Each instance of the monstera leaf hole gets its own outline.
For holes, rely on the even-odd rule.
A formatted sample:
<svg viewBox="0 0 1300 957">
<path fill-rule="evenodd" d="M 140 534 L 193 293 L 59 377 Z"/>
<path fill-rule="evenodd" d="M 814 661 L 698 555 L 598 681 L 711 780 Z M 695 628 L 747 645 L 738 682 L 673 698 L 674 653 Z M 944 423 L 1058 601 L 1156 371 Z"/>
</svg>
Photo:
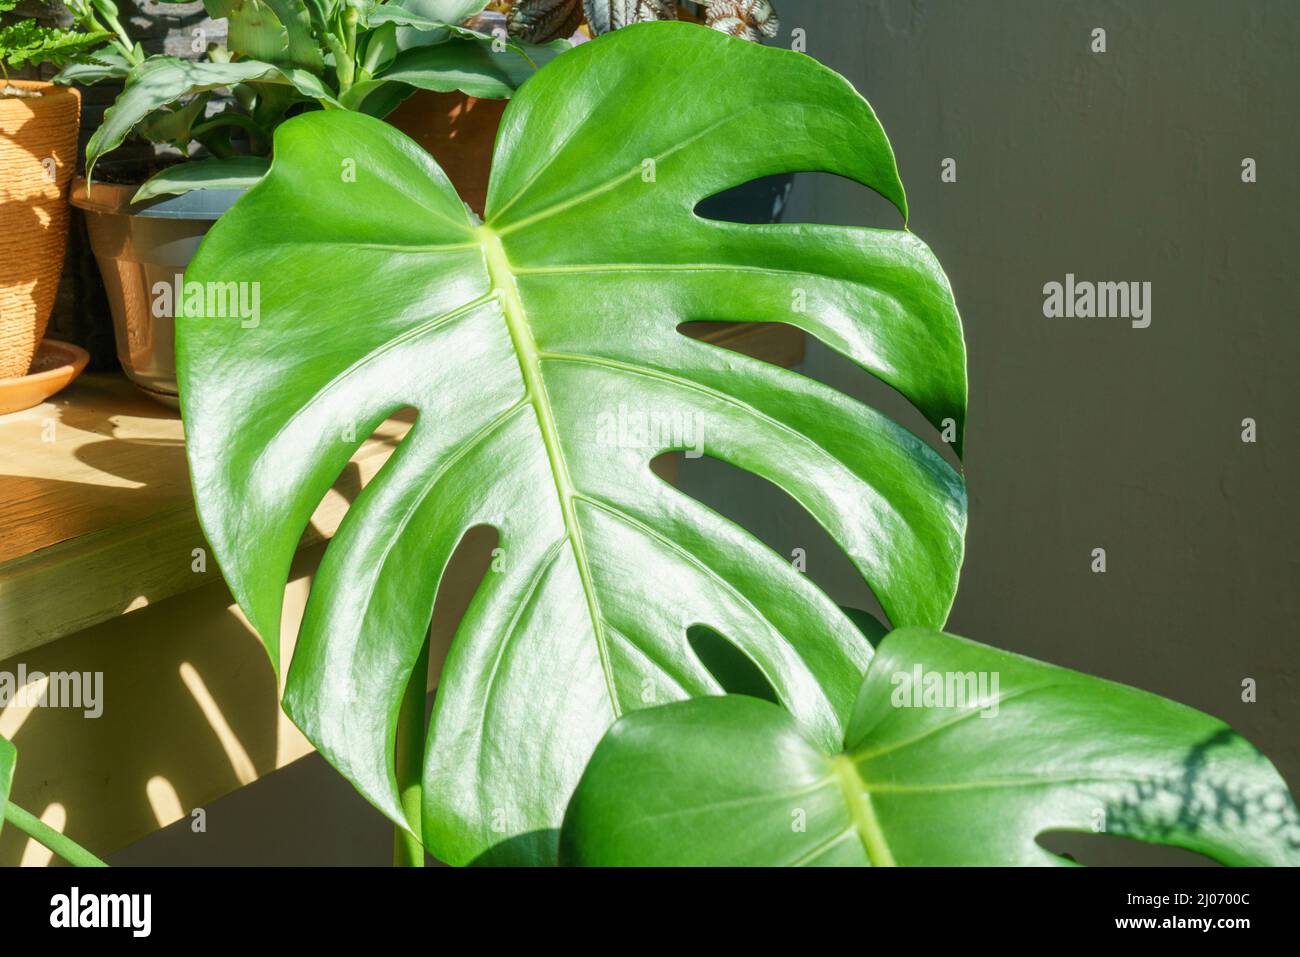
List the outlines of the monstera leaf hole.
<svg viewBox="0 0 1300 957">
<path fill-rule="evenodd" d="M 702 339 L 710 332 L 725 328 L 729 330 L 735 327 L 742 328 L 793 329 L 803 332 L 799 327 L 778 321 L 762 322 L 748 322 L 742 319 L 731 319 L 713 320 L 698 318 L 692 318 L 679 324 L 676 331 L 680 334 L 693 339 Z M 753 358 L 750 354 L 736 345 L 737 337 L 708 342 L 713 346 L 730 350 Z"/>
<path fill-rule="evenodd" d="M 916 406 L 908 396 L 881 378 L 872 374 L 815 338 L 807 336 L 805 360 L 796 370 L 830 384 L 868 406 L 878 410 L 920 439 L 951 468 L 960 472 L 964 469 L 963 450 L 966 435 L 966 419 L 954 417 L 948 420 L 931 421 Z"/>
<path fill-rule="evenodd" d="M 486 577 L 491 574 L 498 555 L 500 538 L 498 530 L 490 525 L 477 525 L 467 529 L 448 560 L 445 572 L 436 592 L 431 618 L 426 670 L 423 675 L 426 689 L 436 685 L 454 637 Z M 430 697 L 419 721 L 420 734 L 418 748 L 423 752 L 428 720 L 427 706 L 432 701 Z M 400 723 L 401 727 L 410 729 L 414 724 Z M 413 672 L 411 682 L 418 682 L 417 673 Z"/>
<path fill-rule="evenodd" d="M 467 529 L 448 562 L 446 571 L 438 589 L 432 619 L 430 670 L 431 679 L 436 682 L 452 641 L 474 598 L 479 592 L 485 579 L 493 573 L 493 566 L 499 557 L 500 536 L 497 528 L 490 525 L 477 525 Z"/>
<path fill-rule="evenodd" d="M 688 641 L 693 651 L 726 693 L 747 695 L 778 704 L 779 698 L 775 690 L 757 665 L 733 642 L 707 626 L 697 625 L 687 629 Z"/>
<path fill-rule="evenodd" d="M 1034 841 L 1046 851 L 1078 864 L 1086 866 L 1105 866 L 1109 865 L 1167 867 L 1210 866 L 1218 864 L 1210 856 L 1182 848 L 1152 843 L 1119 835 L 1076 831 L 1048 830 L 1037 834 Z"/>
<path fill-rule="evenodd" d="M 369 428 L 363 437 L 352 422 L 343 423 L 339 430 L 338 438 L 340 442 L 349 443 L 360 437 L 359 447 L 378 446 L 391 450 L 397 448 L 419 417 L 419 410 L 412 406 L 401 406 L 393 409 L 382 421 L 365 423 L 361 429 Z M 356 502 L 364 485 L 360 465 L 354 461 L 349 461 L 336 473 L 328 493 L 343 499 L 349 507 Z M 310 544 L 317 534 L 309 524 L 304 530 L 298 545 L 300 549 Z"/>
<path fill-rule="evenodd" d="M 749 352 L 750 333 L 796 332 L 805 336 L 806 352 L 804 360 L 794 371 L 833 385 L 867 405 L 880 410 L 921 439 L 956 471 L 962 470 L 961 450 L 964 433 L 964 419 L 953 418 L 930 422 L 908 396 L 892 385 L 806 332 L 801 326 L 788 322 L 750 322 L 741 318 L 724 320 L 693 318 L 677 325 L 677 333 L 692 339 L 701 339 L 724 328 L 729 334 L 706 341 L 710 347 L 726 350 L 745 357 L 744 361 L 764 362 Z M 791 315 L 806 307 L 806 302 L 797 302 L 791 301 Z"/>
<path fill-rule="evenodd" d="M 852 212 L 852 226 L 897 229 L 906 225 L 902 215 L 889 199 L 873 189 L 848 178 L 814 170 L 794 170 L 763 176 L 713 194 L 696 204 L 694 211 L 700 218 L 722 222 L 756 225 L 778 222 L 793 224 L 798 222 L 789 202 L 795 196 L 835 196 L 835 209 Z"/>
<path fill-rule="evenodd" d="M 762 177 L 712 195 L 697 204 L 694 211 L 697 216 L 717 221 L 759 225 L 778 222 L 783 218 L 795 180 L 793 172 Z"/>
<path fill-rule="evenodd" d="M 847 603 L 867 609 L 871 617 L 889 621 L 877 596 L 829 531 L 815 520 L 806 507 L 776 483 L 762 476 L 707 454 L 690 457 L 682 454 L 678 467 L 677 482 L 680 489 L 749 533 L 779 560 L 789 564 L 841 604 Z"/>
</svg>

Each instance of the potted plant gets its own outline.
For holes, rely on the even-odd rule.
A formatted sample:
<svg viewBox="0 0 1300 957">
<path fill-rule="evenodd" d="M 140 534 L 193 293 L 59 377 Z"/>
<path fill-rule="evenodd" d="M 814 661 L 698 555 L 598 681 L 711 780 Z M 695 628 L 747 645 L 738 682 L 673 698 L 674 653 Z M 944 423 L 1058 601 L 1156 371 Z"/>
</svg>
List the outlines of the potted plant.
<svg viewBox="0 0 1300 957">
<path fill-rule="evenodd" d="M 230 23 L 229 45 L 210 47 L 197 62 L 164 55 L 147 56 L 120 31 L 111 0 L 99 0 L 83 8 L 82 30 L 104 41 L 59 73 L 58 81 L 91 83 L 110 78 L 123 79 L 124 88 L 87 145 L 86 176 L 73 184 L 72 203 L 85 211 L 92 249 L 103 276 L 113 318 L 119 359 L 131 380 L 153 398 L 175 406 L 172 310 L 177 279 L 209 226 L 269 167 L 274 130 L 290 116 L 317 109 L 355 110 L 384 118 L 415 89 L 460 90 L 478 97 L 507 97 L 539 65 L 568 44 L 533 45 L 473 30 L 435 16 L 460 17 L 485 5 L 471 0 L 421 0 L 431 17 L 398 5 L 357 0 L 282 0 L 258 5 L 208 0 L 207 12 Z M 106 182 L 103 161 L 132 134 L 169 147 L 172 155 L 145 179 L 137 170 L 112 169 Z M 231 91 L 229 102 L 216 98 L 223 89 Z M 94 16 L 112 16 L 106 28 Z"/>
<path fill-rule="evenodd" d="M 60 66 L 89 47 L 103 43 L 103 36 L 53 28 L 25 20 L 0 28 L 0 208 L 0 381 L 28 375 L 48 321 L 62 265 L 68 225 L 68 190 L 75 168 L 80 99 L 77 91 L 45 82 L 10 78 L 8 70 L 44 64 Z M 0 0 L 0 13 L 12 11 L 17 0 Z"/>
</svg>

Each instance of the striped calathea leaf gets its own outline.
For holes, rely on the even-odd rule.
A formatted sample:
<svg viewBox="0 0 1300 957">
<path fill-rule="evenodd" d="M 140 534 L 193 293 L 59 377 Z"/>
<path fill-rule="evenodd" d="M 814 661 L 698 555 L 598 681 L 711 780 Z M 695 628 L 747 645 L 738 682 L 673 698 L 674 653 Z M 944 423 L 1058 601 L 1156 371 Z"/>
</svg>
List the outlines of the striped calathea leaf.
<svg viewBox="0 0 1300 957">
<path fill-rule="evenodd" d="M 584 15 L 582 0 L 518 0 L 511 8 L 507 16 L 507 28 L 510 35 L 531 43 L 542 43 L 571 36 L 581 23 Z"/>
<path fill-rule="evenodd" d="M 619 720 L 597 748 L 566 814 L 561 848 L 563 862 L 586 865 L 1048 865 L 1069 863 L 1036 840 L 1052 830 L 1101 833 L 1190 849 L 1231 865 L 1300 865 L 1300 816 L 1284 781 L 1267 759 L 1220 720 L 1155 695 L 927 629 L 902 629 L 887 636 L 870 664 L 842 744 L 827 750 L 785 710 L 744 695 L 704 698 L 638 711 Z"/>
<path fill-rule="evenodd" d="M 586 20 L 594 35 L 601 35 L 637 23 L 676 19 L 677 12 L 675 0 L 582 0 Z"/>
<path fill-rule="evenodd" d="M 678 327 L 697 320 L 793 324 L 907 396 L 933 425 L 961 433 L 967 396 L 961 325 L 946 277 L 924 242 L 905 229 L 733 224 L 695 216 L 695 204 L 725 189 L 780 171 L 819 169 L 876 189 L 906 218 L 906 202 L 889 143 L 869 105 L 843 78 L 799 53 L 756 46 L 694 24 L 634 24 L 561 55 L 526 82 L 503 116 L 483 223 L 475 219 L 432 159 L 392 127 L 367 116 L 331 110 L 295 117 L 277 131 L 272 169 L 210 232 L 185 277 L 203 289 L 257 288 L 260 317 L 184 315 L 178 321 L 177 355 L 189 459 L 201 522 L 235 596 L 278 663 L 283 586 L 309 518 L 367 435 L 399 409 L 414 408 L 416 421 L 378 475 L 355 497 L 318 570 L 286 679 L 284 708 L 319 749 L 377 807 L 451 864 L 492 858 L 551 864 L 570 792 L 605 729 L 628 711 L 724 689 L 693 649 L 687 632 L 704 626 L 732 643 L 818 743 L 838 745 L 872 649 L 832 600 L 748 532 L 656 477 L 649 463 L 663 452 L 692 448 L 773 482 L 810 513 L 850 557 L 894 623 L 940 627 L 953 600 L 963 549 L 966 503 L 962 477 L 921 439 L 859 401 L 806 377 L 688 337 Z M 439 680 L 420 777 L 412 788 L 395 771 L 400 705 L 407 687 L 425 688 L 419 666 L 440 581 L 459 542 L 478 525 L 496 528 L 499 551 L 459 625 Z M 746 89 L 740 104 L 707 90 Z"/>
<path fill-rule="evenodd" d="M 518 0 L 510 9 L 507 22 L 510 34 L 527 42 L 540 43 L 571 35 L 585 18 L 596 35 L 634 23 L 677 18 L 679 11 L 675 0 Z M 777 36 L 779 21 L 771 4 L 766 0 L 710 0 L 705 7 L 704 21 L 713 28 L 747 40 L 756 41 Z"/>
<path fill-rule="evenodd" d="M 706 9 L 706 22 L 710 27 L 735 36 L 757 42 L 764 38 L 776 38 L 779 30 L 779 20 L 769 0 L 709 0 Z"/>
</svg>

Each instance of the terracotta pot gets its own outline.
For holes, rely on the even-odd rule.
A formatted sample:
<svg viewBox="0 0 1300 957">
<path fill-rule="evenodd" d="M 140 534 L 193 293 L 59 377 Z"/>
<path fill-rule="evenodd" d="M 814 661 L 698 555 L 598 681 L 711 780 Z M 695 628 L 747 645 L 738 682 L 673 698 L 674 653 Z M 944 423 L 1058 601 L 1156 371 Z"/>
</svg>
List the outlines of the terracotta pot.
<svg viewBox="0 0 1300 957">
<path fill-rule="evenodd" d="M 200 190 L 134 204 L 130 201 L 139 186 L 96 182 L 89 190 L 83 177 L 76 178 L 70 202 L 85 214 L 91 247 L 102 276 L 112 317 L 118 360 L 133 383 L 151 397 L 174 408 L 179 404 L 174 354 L 174 314 L 158 298 L 159 284 L 174 289 L 210 226 L 242 195 L 242 190 Z"/>
<path fill-rule="evenodd" d="M 61 390 L 79 375 L 89 359 L 89 354 L 78 346 L 46 338 L 39 345 L 30 370 L 26 375 L 9 378 L 0 378 L 0 416 L 34 407 Z"/>
<path fill-rule="evenodd" d="M 479 99 L 460 93 L 440 93 L 418 89 L 386 118 L 389 123 L 416 141 L 435 158 L 447 174 L 463 200 L 481 217 L 485 206 L 491 159 L 498 127 L 508 101 Z"/>
<path fill-rule="evenodd" d="M 0 378 L 26 375 L 42 337 L 57 290 L 67 237 L 68 215 L 68 186 L 74 171 L 80 110 L 80 94 L 73 88 L 41 82 L 10 80 L 9 85 L 43 94 L 35 97 L 0 96 Z"/>
</svg>

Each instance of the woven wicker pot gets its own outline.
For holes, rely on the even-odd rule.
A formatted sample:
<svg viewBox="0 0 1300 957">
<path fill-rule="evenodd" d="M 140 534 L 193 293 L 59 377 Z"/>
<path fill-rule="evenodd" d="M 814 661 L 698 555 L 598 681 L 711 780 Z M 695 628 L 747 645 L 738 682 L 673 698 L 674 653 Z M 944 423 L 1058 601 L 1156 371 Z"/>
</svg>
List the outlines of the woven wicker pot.
<svg viewBox="0 0 1300 957">
<path fill-rule="evenodd" d="M 68 186 L 74 172 L 81 97 L 75 89 L 42 82 L 10 80 L 10 85 L 43 93 L 37 97 L 0 96 L 0 379 L 27 374 L 53 305 L 62 266 L 68 226 Z"/>
</svg>

